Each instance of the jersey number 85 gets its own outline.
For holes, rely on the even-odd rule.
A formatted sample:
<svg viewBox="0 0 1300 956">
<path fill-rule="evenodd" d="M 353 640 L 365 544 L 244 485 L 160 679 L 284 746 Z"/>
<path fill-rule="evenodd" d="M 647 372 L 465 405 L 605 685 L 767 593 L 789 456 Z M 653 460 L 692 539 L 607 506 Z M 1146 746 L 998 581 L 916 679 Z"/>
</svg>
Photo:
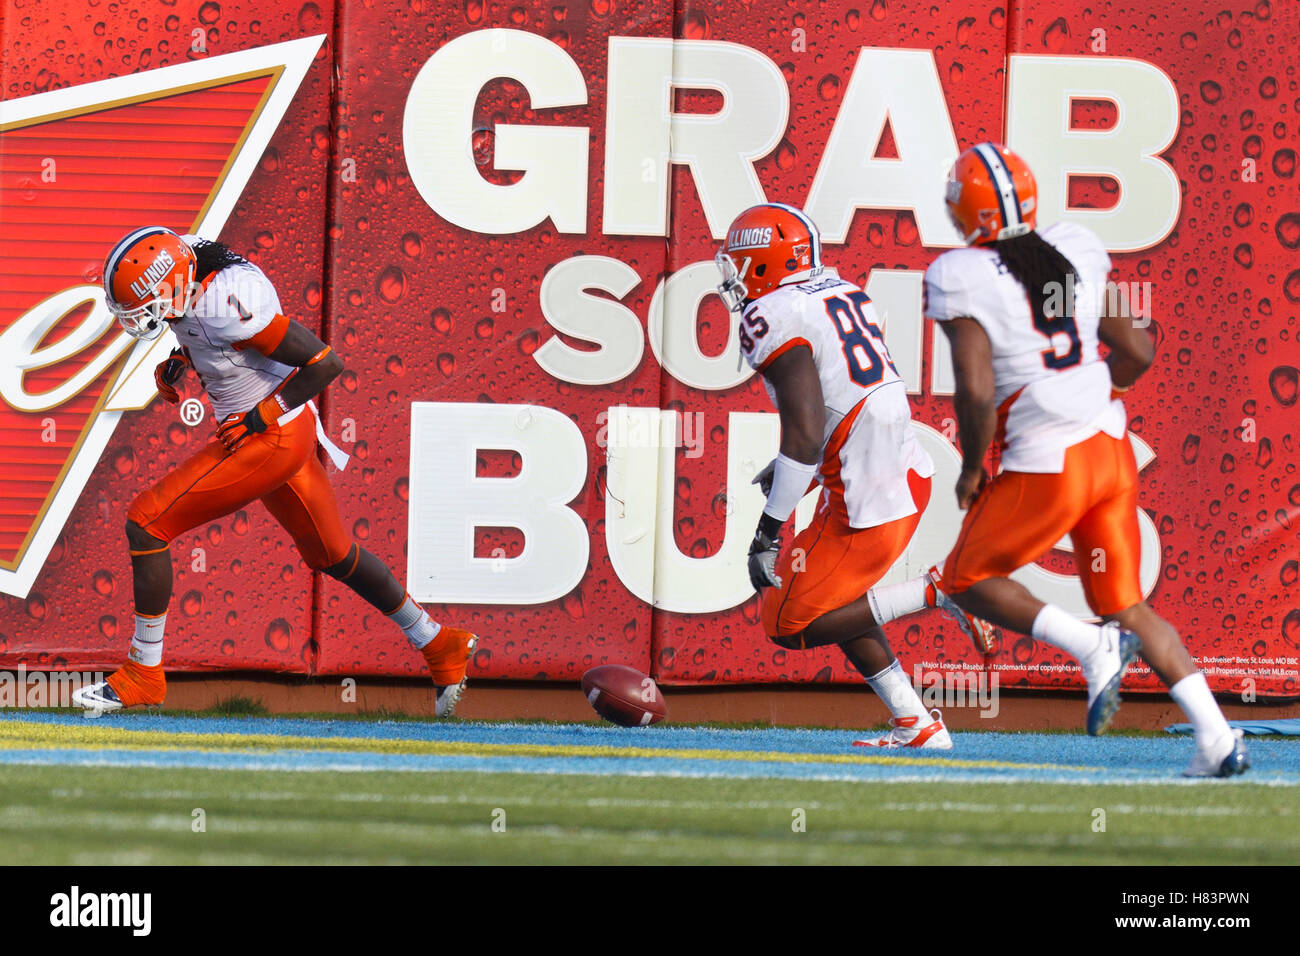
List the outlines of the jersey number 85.
<svg viewBox="0 0 1300 956">
<path fill-rule="evenodd" d="M 897 376 L 897 370 L 883 341 L 881 329 L 864 315 L 863 306 L 871 301 L 863 291 L 848 293 L 847 299 L 833 296 L 825 301 L 825 308 L 841 340 L 850 378 L 858 385 L 867 388 L 878 384 L 883 376 L 886 363 Z"/>
</svg>

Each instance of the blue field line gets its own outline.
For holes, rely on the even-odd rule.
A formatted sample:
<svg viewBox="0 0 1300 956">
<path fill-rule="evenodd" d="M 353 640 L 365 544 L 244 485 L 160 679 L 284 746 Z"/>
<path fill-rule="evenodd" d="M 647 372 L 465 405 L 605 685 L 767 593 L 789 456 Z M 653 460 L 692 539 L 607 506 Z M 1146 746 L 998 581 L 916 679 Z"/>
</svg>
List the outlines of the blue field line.
<svg viewBox="0 0 1300 956">
<path fill-rule="evenodd" d="M 297 772 L 454 772 L 602 776 L 954 784 L 993 783 L 1009 784 L 1144 785 L 1248 784 L 1291 787 L 1300 786 L 1300 774 L 1266 770 L 1230 781 L 1186 781 L 1177 775 L 1182 764 L 1151 770 L 1104 768 L 1083 773 L 1033 769 L 971 770 L 959 767 L 891 765 L 779 764 L 739 761 L 720 762 L 708 760 L 564 757 L 495 757 L 400 755 L 359 752 L 331 753 L 289 750 L 267 753 L 240 753 L 173 750 L 133 751 L 55 749 L 24 751 L 0 751 L 0 764 L 102 767 L 134 767 Z"/>
<path fill-rule="evenodd" d="M 538 724 L 449 722 L 369 722 L 267 717 L 202 718 L 141 713 L 110 715 L 90 721 L 78 714 L 3 711 L 0 719 L 85 727 L 89 723 L 130 730 L 193 734 L 249 734 L 358 739 L 357 748 L 344 751 L 283 750 L 224 752 L 183 749 L 102 750 L 79 748 L 0 750 L 0 764 L 44 764 L 331 771 L 441 771 L 874 781 L 1028 782 L 1090 784 L 1176 783 L 1193 750 L 1192 740 L 1175 738 L 1092 737 L 1055 734 L 954 733 L 955 749 L 950 752 L 888 751 L 890 757 L 922 757 L 926 763 L 850 764 L 781 761 L 779 755 L 836 755 L 873 753 L 852 748 L 853 731 L 770 728 L 738 730 L 664 726 L 632 730 L 593 724 Z M 695 759 L 679 756 L 544 756 L 376 753 L 365 750 L 366 739 L 456 742 L 488 744 L 763 752 L 775 759 Z M 1256 767 L 1238 781 L 1278 786 L 1300 786 L 1300 742 L 1252 739 L 1248 744 Z M 979 761 L 996 761 L 999 767 L 977 766 Z"/>
</svg>

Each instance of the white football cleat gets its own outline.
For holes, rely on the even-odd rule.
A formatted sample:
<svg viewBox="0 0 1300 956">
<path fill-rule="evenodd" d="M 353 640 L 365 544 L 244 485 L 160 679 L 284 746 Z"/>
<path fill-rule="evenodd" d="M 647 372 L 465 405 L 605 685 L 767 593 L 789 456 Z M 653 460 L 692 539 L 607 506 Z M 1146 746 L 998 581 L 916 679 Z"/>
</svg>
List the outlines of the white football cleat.
<svg viewBox="0 0 1300 956">
<path fill-rule="evenodd" d="M 438 718 L 454 716 L 455 709 L 463 694 L 467 684 L 466 679 L 457 684 L 444 686 L 440 685 L 436 686 L 436 704 L 435 713 Z"/>
<path fill-rule="evenodd" d="M 98 716 L 103 714 L 122 710 L 124 706 L 107 681 L 101 681 L 75 689 L 72 695 L 73 706 L 81 708 L 90 716 Z"/>
<path fill-rule="evenodd" d="M 855 740 L 852 746 L 889 749 L 906 748 L 945 750 L 953 750 L 953 743 L 948 731 L 942 720 L 941 713 L 938 709 L 929 712 L 933 722 L 923 725 L 920 718 L 913 716 L 898 718 L 891 718 L 889 722 L 890 729 L 888 733 L 877 737 Z"/>
<path fill-rule="evenodd" d="M 1086 718 L 1086 732 L 1092 736 L 1099 736 L 1107 731 L 1120 704 L 1119 689 L 1122 678 L 1128 666 L 1137 655 L 1141 647 L 1140 638 L 1133 632 L 1123 628 L 1114 620 L 1101 625 L 1102 645 L 1098 652 L 1106 657 L 1095 677 L 1088 677 L 1088 700 Z"/>
<path fill-rule="evenodd" d="M 926 573 L 930 582 L 926 595 L 929 606 L 940 609 L 954 620 L 972 642 L 977 651 L 986 655 L 994 655 L 999 651 L 1000 639 L 993 626 L 989 622 L 969 614 L 959 607 L 942 589 L 940 568 L 936 565 L 931 567 Z"/>
<path fill-rule="evenodd" d="M 463 629 L 442 626 L 434 639 L 421 650 L 434 682 L 436 690 L 435 715 L 440 718 L 452 716 L 459 701 L 465 692 L 467 666 L 478 641 L 477 635 Z"/>
<path fill-rule="evenodd" d="M 1190 763 L 1183 773 L 1184 777 L 1227 777 L 1245 772 L 1250 766 L 1249 756 L 1242 740 L 1244 732 L 1240 729 L 1233 729 L 1230 734 L 1220 737 L 1204 748 L 1198 747 Z"/>
</svg>

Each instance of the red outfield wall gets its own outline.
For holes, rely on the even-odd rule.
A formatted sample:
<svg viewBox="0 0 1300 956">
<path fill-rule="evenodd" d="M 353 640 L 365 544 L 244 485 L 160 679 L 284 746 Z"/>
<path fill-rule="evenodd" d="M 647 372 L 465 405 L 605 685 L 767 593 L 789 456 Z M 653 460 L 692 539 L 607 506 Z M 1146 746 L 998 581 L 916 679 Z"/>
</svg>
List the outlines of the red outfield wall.
<svg viewBox="0 0 1300 956">
<path fill-rule="evenodd" d="M 145 3 L 132 23 L 69 4 L 4 5 L 0 81 L 0 664 L 83 668 L 117 663 L 131 632 L 130 573 L 120 530 L 129 499 L 212 431 L 151 396 L 155 352 L 120 338 L 92 287 L 111 239 L 144 220 L 218 236 L 266 269 L 290 315 L 320 330 L 350 365 L 323 402 L 329 430 L 354 457 L 334 485 L 355 537 L 408 576 L 414 595 L 485 635 L 472 675 L 573 680 L 594 663 L 632 663 L 668 682 L 852 680 L 837 652 L 786 653 L 762 638 L 743 563 L 761 498 L 748 482 L 775 450 L 775 423 L 759 382 L 738 369 L 728 316 L 709 291 L 716 238 L 737 210 L 763 198 L 805 205 L 824 229 L 827 261 L 871 289 L 938 473 L 931 509 L 893 576 L 913 574 L 944 556 L 960 521 L 948 490 L 957 468 L 945 343 L 920 317 L 919 272 L 954 239 L 942 213 L 941 176 L 958 147 L 1003 138 L 1029 157 L 1043 186 L 1043 216 L 1088 222 L 1114 250 L 1115 276 L 1149 305 L 1158 363 L 1127 402 L 1142 468 L 1145 585 L 1223 691 L 1300 694 L 1296 439 L 1300 218 L 1295 177 L 1298 13 L 1293 4 L 1197 4 L 1156 14 L 1096 11 L 1084 4 L 704 4 L 647 2 L 243 4 Z M 259 669 L 322 674 L 417 674 L 418 659 L 395 630 L 342 586 L 310 574 L 260 504 L 178 539 L 167 662 L 177 669 Z M 1012 638 L 998 659 L 979 660 L 947 620 L 931 612 L 889 628 L 905 666 L 996 670 L 1003 685 L 1076 686 L 1074 664 L 1028 638 Z M 1038 592 L 1082 612 L 1068 553 L 1054 552 L 1022 575 Z"/>
</svg>

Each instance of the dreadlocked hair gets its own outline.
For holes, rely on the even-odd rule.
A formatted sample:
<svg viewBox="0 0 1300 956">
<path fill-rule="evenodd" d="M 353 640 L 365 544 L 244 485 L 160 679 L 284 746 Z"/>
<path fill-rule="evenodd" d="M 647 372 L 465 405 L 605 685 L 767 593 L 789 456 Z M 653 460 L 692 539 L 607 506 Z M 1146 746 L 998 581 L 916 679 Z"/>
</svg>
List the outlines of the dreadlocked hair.
<svg viewBox="0 0 1300 956">
<path fill-rule="evenodd" d="M 245 258 L 232 251 L 229 247 L 220 241 L 200 239 L 191 244 L 197 261 L 195 277 L 197 281 L 201 281 L 229 266 L 246 262 Z"/>
<path fill-rule="evenodd" d="M 1034 326 L 1049 337 L 1056 333 L 1069 331 L 1073 346 L 1067 355 L 1048 360 L 1049 367 L 1066 367 L 1079 361 L 1076 351 L 1080 348 L 1075 330 L 1074 305 L 1079 277 L 1076 268 L 1057 248 L 1043 239 L 1037 231 L 1031 230 L 1023 234 L 995 241 L 992 246 L 1007 270 L 1025 289 L 1032 311 Z"/>
</svg>

